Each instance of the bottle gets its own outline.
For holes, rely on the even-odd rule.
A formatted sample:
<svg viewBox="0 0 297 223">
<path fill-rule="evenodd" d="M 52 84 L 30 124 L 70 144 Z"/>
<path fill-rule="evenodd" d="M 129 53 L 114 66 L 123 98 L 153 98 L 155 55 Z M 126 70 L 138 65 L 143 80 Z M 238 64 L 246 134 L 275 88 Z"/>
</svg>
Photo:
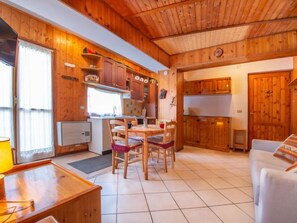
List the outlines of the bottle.
<svg viewBox="0 0 297 223">
<path fill-rule="evenodd" d="M 146 128 L 147 126 L 147 120 L 144 116 L 143 123 L 143 127 Z"/>
</svg>

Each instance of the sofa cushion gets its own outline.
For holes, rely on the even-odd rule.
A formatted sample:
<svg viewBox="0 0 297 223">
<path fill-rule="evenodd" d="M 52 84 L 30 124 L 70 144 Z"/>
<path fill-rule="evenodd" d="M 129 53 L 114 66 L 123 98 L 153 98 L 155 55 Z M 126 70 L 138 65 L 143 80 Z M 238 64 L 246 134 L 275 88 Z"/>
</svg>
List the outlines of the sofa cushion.
<svg viewBox="0 0 297 223">
<path fill-rule="evenodd" d="M 297 162 L 296 162 L 290 166 L 286 169 L 286 172 L 295 173 L 297 173 Z"/>
<path fill-rule="evenodd" d="M 279 166 L 272 163 L 267 162 L 258 160 L 254 160 L 252 165 L 250 166 L 251 170 L 251 175 L 253 184 L 254 202 L 257 206 L 258 205 L 259 199 L 260 180 L 260 176 L 262 168 L 267 168 L 284 171 L 284 173 L 288 165 L 286 166 Z M 271 153 L 270 152 L 270 156 L 273 157 Z M 260 151 L 263 152 L 265 151 Z"/>
<path fill-rule="evenodd" d="M 289 167 L 291 165 L 287 162 L 285 162 L 285 161 L 274 156 L 272 152 L 262 151 L 264 150 L 258 150 L 252 149 L 250 152 L 250 163 L 252 166 L 254 161 L 259 161 L 264 162 L 269 164 L 274 165 L 278 167 L 281 167 L 285 169 Z"/>
<path fill-rule="evenodd" d="M 274 156 L 283 160 L 290 163 L 293 163 L 297 161 L 297 135 L 292 134 L 292 135 L 287 138 L 276 150 L 274 153 Z"/>
</svg>

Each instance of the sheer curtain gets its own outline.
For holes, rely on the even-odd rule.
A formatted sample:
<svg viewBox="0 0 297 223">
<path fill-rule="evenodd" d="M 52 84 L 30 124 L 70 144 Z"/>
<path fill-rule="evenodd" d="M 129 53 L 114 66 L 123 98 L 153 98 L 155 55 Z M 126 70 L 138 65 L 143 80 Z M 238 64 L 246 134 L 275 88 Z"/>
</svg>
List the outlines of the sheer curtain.
<svg viewBox="0 0 297 223">
<path fill-rule="evenodd" d="M 111 115 L 114 113 L 117 115 L 122 115 L 122 94 L 120 93 L 110 92 L 104 91 L 89 87 L 87 93 L 88 99 L 87 103 L 88 107 L 88 112 L 91 116 L 91 114 L 102 115 Z"/>
<path fill-rule="evenodd" d="M 14 147 L 14 140 L 13 119 L 13 67 L 7 65 L 0 61 L 0 136 L 2 137 L 6 137 L 10 138 L 10 142 L 12 147 Z"/>
<path fill-rule="evenodd" d="M 27 162 L 39 159 L 50 157 L 54 155 L 53 136 L 53 125 L 52 102 L 52 60 L 51 51 L 42 47 L 27 42 L 21 41 L 19 43 L 18 68 L 18 147 L 18 162 Z"/>
</svg>

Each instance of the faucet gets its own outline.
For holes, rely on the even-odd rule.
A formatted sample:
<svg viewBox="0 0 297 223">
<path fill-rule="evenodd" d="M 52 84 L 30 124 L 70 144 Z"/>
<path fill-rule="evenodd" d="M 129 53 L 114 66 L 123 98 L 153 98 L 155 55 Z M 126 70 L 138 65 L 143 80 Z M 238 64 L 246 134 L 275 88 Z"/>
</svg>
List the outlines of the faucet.
<svg viewBox="0 0 297 223">
<path fill-rule="evenodd" d="M 116 106 L 113 106 L 113 116 L 116 116 L 115 111 L 116 113 L 117 107 Z"/>
</svg>

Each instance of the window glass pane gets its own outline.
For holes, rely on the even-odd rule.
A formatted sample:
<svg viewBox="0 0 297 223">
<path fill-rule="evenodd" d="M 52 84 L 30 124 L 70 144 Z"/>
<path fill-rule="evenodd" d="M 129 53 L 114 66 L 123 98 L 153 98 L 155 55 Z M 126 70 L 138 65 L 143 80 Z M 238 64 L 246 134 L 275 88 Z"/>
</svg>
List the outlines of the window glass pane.
<svg viewBox="0 0 297 223">
<path fill-rule="evenodd" d="M 0 136 L 3 137 L 9 137 L 10 139 L 11 146 L 14 147 L 14 141 L 13 120 L 13 67 L 7 65 L 0 61 L 0 124 Z"/>
<path fill-rule="evenodd" d="M 25 162 L 48 157 L 54 155 L 53 138 L 53 126 L 52 103 L 52 64 L 51 51 L 33 44 L 22 41 L 21 40 L 19 46 L 18 69 L 18 116 L 19 124 L 18 122 L 19 156 L 21 162 Z"/>
<path fill-rule="evenodd" d="M 90 115 L 94 114 L 101 115 L 114 115 L 112 114 L 118 115 L 122 115 L 122 95 L 119 93 L 108 92 L 89 87 L 88 90 L 88 112 Z"/>
</svg>

